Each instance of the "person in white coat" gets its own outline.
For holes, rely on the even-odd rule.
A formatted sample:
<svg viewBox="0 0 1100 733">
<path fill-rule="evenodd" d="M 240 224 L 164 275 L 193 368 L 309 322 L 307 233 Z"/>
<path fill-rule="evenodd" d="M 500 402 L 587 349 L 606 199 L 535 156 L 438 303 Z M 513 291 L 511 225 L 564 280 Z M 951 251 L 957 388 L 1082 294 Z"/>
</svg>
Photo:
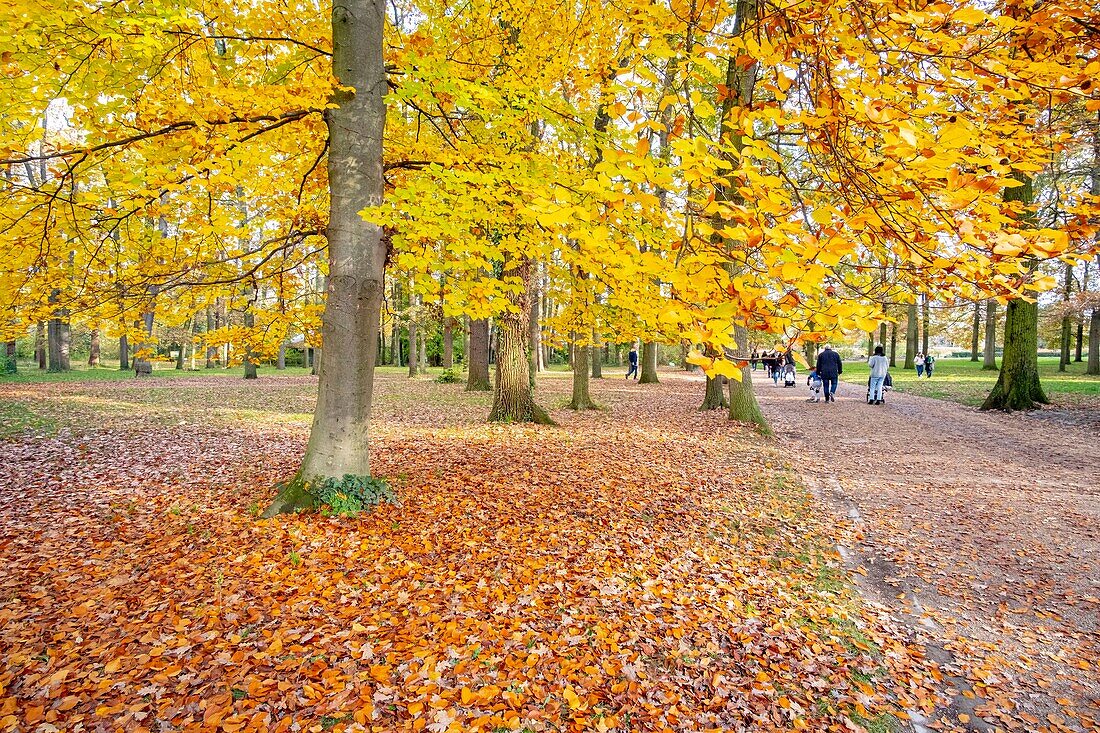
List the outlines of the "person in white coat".
<svg viewBox="0 0 1100 733">
<path fill-rule="evenodd" d="M 888 373 L 889 364 L 888 360 L 884 355 L 884 349 L 881 345 L 875 347 L 874 354 L 868 360 L 870 371 L 868 403 L 878 405 L 884 404 L 883 395 L 883 385 Z"/>
</svg>

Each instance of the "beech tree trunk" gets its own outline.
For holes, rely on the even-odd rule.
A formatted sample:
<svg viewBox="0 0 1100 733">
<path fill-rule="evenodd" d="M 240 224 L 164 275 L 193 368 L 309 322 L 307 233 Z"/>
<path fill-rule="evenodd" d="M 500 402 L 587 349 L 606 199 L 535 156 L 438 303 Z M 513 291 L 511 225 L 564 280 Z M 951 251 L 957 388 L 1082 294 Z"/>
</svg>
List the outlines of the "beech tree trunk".
<svg viewBox="0 0 1100 733">
<path fill-rule="evenodd" d="M 286 351 L 287 347 L 285 342 L 280 344 L 279 349 L 277 354 L 276 367 L 277 370 L 281 371 L 286 369 Z"/>
<path fill-rule="evenodd" d="M 16 341 L 12 340 L 5 343 L 5 360 L 3 372 L 13 374 L 17 372 L 17 346 Z"/>
<path fill-rule="evenodd" d="M 970 362 L 979 362 L 979 349 L 981 326 L 981 310 L 980 303 L 976 302 L 974 306 L 971 337 L 971 355 Z"/>
<path fill-rule="evenodd" d="M 1100 307 L 1094 307 L 1091 312 L 1089 334 L 1089 338 L 1088 359 L 1086 367 L 1086 374 L 1091 375 L 1100 375 Z"/>
<path fill-rule="evenodd" d="M 991 298 L 986 301 L 985 318 L 984 348 L 983 351 L 983 370 L 997 370 L 996 347 L 997 301 Z"/>
<path fill-rule="evenodd" d="M 1049 403 L 1040 383 L 1037 358 L 1038 330 L 1038 303 L 1015 299 L 1009 302 L 1006 317 L 1004 345 L 1000 375 L 993 389 L 980 409 L 986 410 L 997 409 L 1006 411 L 1035 409 L 1038 405 Z"/>
<path fill-rule="evenodd" d="M 701 411 L 706 411 L 720 409 L 729 407 L 729 401 L 727 397 L 727 388 L 725 377 L 706 377 L 705 393 L 703 402 L 698 409 Z"/>
<path fill-rule="evenodd" d="M 572 399 L 569 407 L 574 410 L 580 410 L 599 409 L 596 404 L 590 397 L 590 360 L 593 356 L 594 347 L 580 345 L 574 343 L 575 361 L 572 379 Z"/>
<path fill-rule="evenodd" d="M 1059 359 L 1058 371 L 1063 373 L 1067 370 L 1071 355 L 1071 342 L 1072 320 L 1067 313 L 1061 320 Z M 1064 266 L 1063 302 L 1068 301 L 1071 295 L 1073 280 L 1073 265 L 1067 262 Z"/>
<path fill-rule="evenodd" d="M 383 201 L 382 147 L 386 112 L 383 96 L 387 88 L 383 51 L 384 5 L 366 0 L 346 0 L 332 7 L 333 47 L 332 66 L 335 79 L 343 88 L 332 96 L 337 106 L 325 112 L 330 142 L 328 161 L 330 211 L 327 231 L 329 266 L 326 305 L 322 318 L 322 342 L 329 355 L 320 366 L 317 403 L 309 441 L 300 470 L 266 510 L 265 516 L 316 505 L 308 487 L 316 480 L 369 475 L 369 424 L 388 245 L 379 226 L 363 220 L 358 213 Z"/>
<path fill-rule="evenodd" d="M 916 302 L 908 304 L 907 311 L 906 344 L 905 358 L 903 368 L 906 370 L 911 370 L 915 368 L 915 357 L 917 352 L 918 338 L 918 306 Z"/>
<path fill-rule="evenodd" d="M 215 330 L 215 316 L 214 311 L 209 305 L 206 309 L 206 337 L 203 339 L 206 344 L 206 354 L 205 369 L 213 369 L 217 363 L 217 348 L 209 339 L 209 333 Z"/>
<path fill-rule="evenodd" d="M 642 347 L 639 383 L 643 384 L 650 383 L 659 383 L 657 371 L 658 343 L 653 342 L 645 342 Z"/>
<path fill-rule="evenodd" d="M 67 371 L 66 365 L 64 367 L 63 349 L 67 349 L 67 344 L 63 344 L 62 323 L 59 318 L 51 318 L 47 324 L 48 364 L 48 371 L 53 372 Z"/>
<path fill-rule="evenodd" d="M 90 339 L 90 347 L 88 361 L 88 366 L 97 367 L 101 365 L 101 354 L 100 333 L 99 329 L 92 329 Z"/>
<path fill-rule="evenodd" d="M 469 367 L 466 391 L 488 391 L 492 389 L 489 378 L 489 325 L 487 319 L 470 321 L 467 359 Z"/>
<path fill-rule="evenodd" d="M 895 322 L 891 324 L 890 335 L 889 360 L 889 366 L 892 368 L 896 367 L 897 343 L 897 323 Z"/>
<path fill-rule="evenodd" d="M 255 357 L 250 344 L 246 344 L 245 349 L 245 353 L 243 362 L 245 379 L 256 379 L 258 375 L 257 372 L 257 365 L 255 361 Z M 251 331 L 255 326 L 255 316 L 250 305 L 245 309 L 244 318 L 244 327 Z"/>
<path fill-rule="evenodd" d="M 443 335 L 443 343 L 442 366 L 446 369 L 452 369 L 454 364 L 454 351 L 453 332 L 454 318 L 448 317 L 444 320 Z"/>
<path fill-rule="evenodd" d="M 530 275 L 530 261 L 524 258 L 517 262 L 505 263 L 505 273 L 520 277 L 522 284 L 519 292 L 511 295 L 510 299 L 514 308 L 499 317 L 498 349 L 496 356 L 496 378 L 494 388 L 494 401 L 489 420 L 493 422 L 533 422 L 541 424 L 554 424 L 548 414 L 534 402 L 527 348 L 529 341 Z M 584 372 L 587 377 L 587 366 Z"/>
<path fill-rule="evenodd" d="M 129 347 L 127 335 L 123 334 L 119 337 L 120 371 L 127 371 L 130 369 L 129 356 Z"/>
<path fill-rule="evenodd" d="M 762 434 L 771 435 L 772 431 L 758 404 L 753 387 L 751 366 L 747 364 L 741 368 L 742 380 L 728 379 L 729 405 L 729 419 L 755 425 Z M 735 329 L 735 340 L 739 344 L 748 344 L 748 333 L 746 327 L 738 325 Z"/>
<path fill-rule="evenodd" d="M 418 348 L 418 330 L 413 312 L 415 301 L 415 296 L 410 296 L 410 315 L 407 328 L 408 356 L 407 362 L 408 366 L 408 376 L 411 378 L 416 377 L 419 371 Z"/>
<path fill-rule="evenodd" d="M 602 379 L 603 354 L 604 350 L 599 334 L 593 331 L 593 343 L 590 349 L 589 357 L 591 368 L 591 377 L 595 379 Z"/>
</svg>

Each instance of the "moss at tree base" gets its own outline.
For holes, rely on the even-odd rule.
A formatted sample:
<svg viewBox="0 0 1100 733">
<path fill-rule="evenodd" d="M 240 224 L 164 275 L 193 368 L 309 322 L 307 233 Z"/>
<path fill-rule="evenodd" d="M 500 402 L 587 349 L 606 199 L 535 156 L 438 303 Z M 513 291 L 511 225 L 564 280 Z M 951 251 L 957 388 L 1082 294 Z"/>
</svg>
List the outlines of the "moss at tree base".
<svg viewBox="0 0 1100 733">
<path fill-rule="evenodd" d="M 261 514 L 261 518 L 271 518 L 279 514 L 317 509 L 317 500 L 308 492 L 308 483 L 299 472 L 288 482 L 282 488 L 267 509 Z"/>
</svg>

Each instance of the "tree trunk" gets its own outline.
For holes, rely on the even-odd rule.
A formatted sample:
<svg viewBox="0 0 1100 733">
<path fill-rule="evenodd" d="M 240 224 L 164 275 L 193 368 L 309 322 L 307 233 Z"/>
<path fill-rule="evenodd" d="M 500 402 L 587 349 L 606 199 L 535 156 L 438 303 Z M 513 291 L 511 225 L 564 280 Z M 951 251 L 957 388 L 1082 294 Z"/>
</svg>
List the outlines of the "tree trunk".
<svg viewBox="0 0 1100 733">
<path fill-rule="evenodd" d="M 451 317 L 447 317 L 444 322 L 443 333 L 443 343 L 442 366 L 446 369 L 452 369 L 454 364 L 454 352 L 453 333 L 454 319 Z"/>
<path fill-rule="evenodd" d="M 885 320 L 880 324 L 878 338 L 879 344 L 886 348 L 888 334 L 887 329 L 887 324 Z M 873 355 L 873 348 L 872 353 Z"/>
<path fill-rule="evenodd" d="M 98 328 L 91 330 L 89 357 L 87 362 L 89 367 L 99 367 L 101 363 L 101 355 L 100 332 Z"/>
<path fill-rule="evenodd" d="M 918 306 L 916 302 L 908 304 L 907 311 L 906 344 L 905 358 L 903 366 L 904 370 L 910 370 L 914 369 L 918 343 Z"/>
<path fill-rule="evenodd" d="M 1009 411 L 1035 409 L 1037 405 L 1049 403 L 1040 383 L 1037 359 L 1038 304 L 1034 302 L 1027 302 L 1021 299 L 1009 301 L 1006 317 L 1003 355 L 1000 375 L 992 391 L 983 404 L 981 409 L 986 410 L 996 409 Z"/>
<path fill-rule="evenodd" d="M 590 348 L 591 376 L 595 379 L 602 379 L 602 372 L 604 348 L 598 333 L 593 331 L 593 343 Z"/>
<path fill-rule="evenodd" d="M 214 310 L 209 306 L 206 307 L 206 335 L 204 338 L 206 356 L 205 369 L 211 369 L 216 366 L 217 350 L 215 346 L 209 341 L 209 333 L 215 330 L 215 317 Z"/>
<path fill-rule="evenodd" d="M 1067 314 L 1061 318 L 1059 361 L 1058 372 L 1066 372 L 1071 356 L 1071 344 L 1072 318 Z M 1064 266 L 1063 302 L 1068 301 L 1071 295 L 1073 280 L 1073 264 L 1068 262 Z"/>
<path fill-rule="evenodd" d="M 17 372 L 17 346 L 16 341 L 12 340 L 5 343 L 5 360 L 3 372 L 9 374 L 13 374 Z"/>
<path fill-rule="evenodd" d="M 35 345 L 35 359 L 40 370 L 45 370 L 47 367 L 47 355 L 45 331 L 45 324 L 41 321 L 36 322 Z"/>
<path fill-rule="evenodd" d="M 48 371 L 53 372 L 57 372 L 66 371 L 63 366 L 62 351 L 62 337 L 61 320 L 58 318 L 51 318 L 47 324 L 48 364 Z"/>
<path fill-rule="evenodd" d="M 930 347 L 930 312 L 929 299 L 926 294 L 923 298 L 922 309 L 922 354 L 928 355 Z"/>
<path fill-rule="evenodd" d="M 895 322 L 891 323 L 890 336 L 889 359 L 889 365 L 892 369 L 896 367 L 897 344 L 898 339 L 897 336 L 897 323 Z"/>
<path fill-rule="evenodd" d="M 1086 369 L 1086 374 L 1091 375 L 1100 375 L 1100 306 L 1095 306 L 1091 312 L 1089 334 L 1089 338 L 1088 359 Z"/>
<path fill-rule="evenodd" d="M 997 300 L 991 298 L 986 301 L 985 318 L 984 346 L 983 353 L 983 365 L 982 369 L 990 371 L 997 370 L 996 349 Z"/>
<path fill-rule="evenodd" d="M 644 342 L 642 348 L 639 381 L 640 384 L 653 383 L 658 383 L 657 365 L 658 349 L 658 344 L 654 342 Z"/>
<path fill-rule="evenodd" d="M 513 307 L 498 318 L 498 350 L 496 356 L 496 377 L 494 389 L 494 402 L 489 418 L 490 422 L 533 422 L 541 424 L 554 424 L 548 414 L 534 402 L 527 350 L 529 339 L 530 275 L 530 261 L 524 258 L 516 262 L 505 264 L 505 273 L 520 277 L 522 287 L 509 297 Z"/>
<path fill-rule="evenodd" d="M 471 320 L 469 327 L 469 344 L 466 356 L 469 368 L 466 391 L 488 391 L 492 389 L 489 379 L 489 360 L 488 356 L 489 344 L 489 325 L 487 319 Z"/>
<path fill-rule="evenodd" d="M 598 409 L 597 405 L 591 398 L 589 389 L 590 383 L 590 361 L 595 347 L 586 346 L 574 343 L 575 361 L 572 379 L 572 399 L 569 407 L 574 410 L 581 410 Z"/>
<path fill-rule="evenodd" d="M 330 211 L 327 230 L 329 266 L 326 305 L 322 320 L 322 343 L 330 356 L 323 361 L 320 372 L 318 396 L 310 437 L 300 470 L 265 512 L 265 516 L 316 505 L 308 487 L 317 480 L 369 475 L 369 424 L 388 245 L 379 226 L 362 220 L 358 212 L 381 203 L 383 193 L 382 146 L 386 112 L 383 96 L 387 88 L 383 53 L 384 5 L 366 0 L 346 0 L 332 8 L 333 44 L 332 71 L 342 90 L 333 93 L 337 107 L 325 111 L 330 143 L 328 160 Z"/>
<path fill-rule="evenodd" d="M 707 377 L 706 380 L 704 401 L 699 408 L 700 411 L 706 411 L 720 409 L 729 407 L 729 401 L 727 397 L 727 387 L 725 378 L 719 376 L 717 377 Z"/>
<path fill-rule="evenodd" d="M 287 347 L 285 342 L 281 343 L 277 354 L 276 369 L 281 371 L 286 369 L 286 351 Z"/>
<path fill-rule="evenodd" d="M 971 353 L 970 362 L 979 362 L 979 349 L 981 326 L 981 306 L 979 302 L 975 302 L 972 322 L 971 343 Z"/>
<path fill-rule="evenodd" d="M 758 404 L 753 387 L 752 380 L 751 366 L 747 364 L 741 368 L 742 380 L 728 379 L 729 405 L 729 419 L 755 425 L 760 432 L 766 435 L 771 435 L 772 431 Z M 748 330 L 743 326 L 737 325 L 735 329 L 735 339 L 739 347 L 748 343 Z"/>
<path fill-rule="evenodd" d="M 129 354 L 129 349 L 128 338 L 126 334 L 122 334 L 119 339 L 120 371 L 127 371 L 130 369 Z"/>
<path fill-rule="evenodd" d="M 1079 363 L 1083 361 L 1083 340 L 1084 318 L 1079 316 L 1076 321 L 1075 348 L 1074 362 Z"/>
<path fill-rule="evenodd" d="M 424 329 L 420 329 L 418 337 L 419 343 L 419 357 L 418 372 L 421 374 L 427 374 L 427 360 L 426 333 Z"/>
<path fill-rule="evenodd" d="M 470 321 L 469 317 L 464 317 L 462 332 L 462 338 L 463 348 L 462 355 L 463 365 L 465 369 L 469 368 L 470 331 Z"/>
<path fill-rule="evenodd" d="M 410 300 L 409 317 L 407 329 L 408 343 L 408 376 L 411 378 L 416 377 L 419 371 L 418 348 L 418 330 L 414 312 L 415 296 L 410 295 Z"/>
<path fill-rule="evenodd" d="M 246 342 L 243 362 L 245 379 L 256 379 L 258 375 L 255 357 L 251 347 L 251 332 L 255 325 L 255 316 L 250 303 L 245 311 L 243 320 L 245 329 L 249 331 L 248 339 L 250 341 Z"/>
<path fill-rule="evenodd" d="M 540 319 L 541 291 L 541 265 L 536 265 L 535 273 L 532 284 L 532 293 L 528 328 L 529 332 L 529 340 L 530 370 L 532 375 L 543 370 L 544 366 L 542 356 Z"/>
</svg>

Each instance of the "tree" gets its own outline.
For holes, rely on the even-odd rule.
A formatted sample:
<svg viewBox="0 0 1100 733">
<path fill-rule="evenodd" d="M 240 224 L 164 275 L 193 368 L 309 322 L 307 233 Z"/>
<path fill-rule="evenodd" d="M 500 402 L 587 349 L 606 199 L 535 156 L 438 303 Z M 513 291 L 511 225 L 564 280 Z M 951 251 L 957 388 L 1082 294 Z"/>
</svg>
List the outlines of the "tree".
<svg viewBox="0 0 1100 733">
<path fill-rule="evenodd" d="M 350 0 L 332 8 L 333 53 L 331 70 L 340 88 L 325 115 L 329 136 L 328 168 L 330 192 L 329 222 L 327 228 L 329 271 L 326 305 L 322 321 L 323 340 L 328 357 L 321 364 L 316 411 L 301 468 L 265 511 L 267 517 L 316 504 L 308 489 L 319 480 L 341 480 L 346 476 L 369 476 L 369 425 L 386 261 L 390 243 L 379 226 L 363 219 L 358 212 L 380 203 L 383 195 L 382 149 L 386 114 L 384 96 L 387 87 L 383 51 L 384 6 L 365 0 Z"/>
<path fill-rule="evenodd" d="M 916 302 L 908 303 L 907 310 L 906 343 L 905 358 L 903 367 L 906 371 L 914 368 L 918 344 L 918 306 Z"/>
<path fill-rule="evenodd" d="M 971 353 L 970 362 L 979 362 L 979 349 L 981 322 L 981 304 L 975 301 L 974 306 L 971 334 Z"/>
<path fill-rule="evenodd" d="M 983 354 L 983 370 L 997 370 L 996 351 L 997 305 L 997 301 L 992 298 L 986 299 L 985 310 L 984 343 Z"/>
<path fill-rule="evenodd" d="M 548 414 L 535 403 L 529 371 L 530 363 L 527 354 L 531 263 L 529 259 L 522 257 L 505 264 L 504 274 L 518 279 L 519 285 L 509 299 L 511 307 L 499 319 L 500 326 L 499 347 L 497 354 L 493 404 L 489 420 L 495 422 L 533 422 L 541 424 L 554 424 Z M 587 364 L 583 370 L 587 378 Z"/>
<path fill-rule="evenodd" d="M 469 336 L 468 350 L 465 356 L 468 366 L 468 375 L 466 391 L 490 391 L 492 387 L 489 377 L 489 323 L 487 319 L 470 320 L 468 332 Z"/>
</svg>

